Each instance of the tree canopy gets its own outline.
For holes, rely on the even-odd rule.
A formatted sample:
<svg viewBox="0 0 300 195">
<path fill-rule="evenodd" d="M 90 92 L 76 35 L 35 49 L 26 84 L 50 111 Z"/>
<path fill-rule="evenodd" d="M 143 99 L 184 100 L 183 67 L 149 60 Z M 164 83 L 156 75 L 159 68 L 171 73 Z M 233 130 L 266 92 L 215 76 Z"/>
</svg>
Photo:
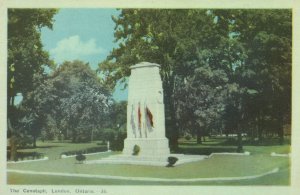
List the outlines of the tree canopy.
<svg viewBox="0 0 300 195">
<path fill-rule="evenodd" d="M 42 123 L 41 127 L 34 129 L 41 131 L 42 127 L 47 127 L 47 123 L 52 122 L 55 129 L 54 133 L 57 135 L 59 134 L 63 134 L 65 138 L 72 138 L 73 142 L 78 142 L 86 140 L 90 140 L 91 131 L 104 126 L 106 120 L 110 112 L 112 101 L 110 92 L 101 84 L 99 79 L 94 71 L 91 70 L 89 64 L 86 64 L 80 61 L 75 61 L 71 62 L 65 62 L 62 64 L 51 74 L 36 87 L 22 103 L 22 105 L 30 116 L 34 113 L 36 117 L 34 121 L 37 123 Z M 34 105 L 28 105 L 31 101 Z M 45 128 L 48 132 L 50 129 Z"/>
<path fill-rule="evenodd" d="M 33 89 L 33 77 L 34 73 L 44 73 L 44 66 L 52 66 L 55 64 L 49 58 L 49 54 L 43 48 L 41 40 L 41 33 L 40 31 L 43 26 L 52 29 L 53 22 L 53 17 L 58 11 L 54 9 L 9 9 L 8 12 L 8 79 L 7 83 L 8 95 L 8 105 L 13 105 L 14 98 L 17 93 L 21 93 L 24 95 L 29 91 Z"/>
<path fill-rule="evenodd" d="M 171 146 L 176 147 L 181 121 L 190 117 L 193 123 L 210 125 L 212 118 L 219 119 L 227 124 L 228 130 L 240 134 L 244 126 L 248 124 L 248 129 L 256 129 L 260 132 L 266 131 L 266 127 L 259 125 L 269 121 L 277 122 L 277 133 L 281 138 L 283 133 L 282 126 L 286 123 L 290 123 L 291 73 L 291 10 L 234 10 L 192 9 L 187 10 L 149 9 L 122 9 L 119 17 L 113 17 L 115 24 L 115 41 L 120 45 L 113 49 L 107 59 L 99 64 L 99 69 L 106 77 L 106 81 L 109 86 L 114 86 L 119 79 L 124 80 L 129 74 L 129 66 L 142 61 L 148 61 L 160 64 L 165 97 L 167 134 L 171 142 Z M 193 113 L 191 118 L 187 113 Z M 217 80 L 221 82 L 216 85 Z"/>
<path fill-rule="evenodd" d="M 20 124 L 18 122 L 21 116 L 20 111 L 15 105 L 14 101 L 16 94 L 20 93 L 23 97 L 34 88 L 34 75 L 43 73 L 46 66 L 50 67 L 55 64 L 49 58 L 49 54 L 43 48 L 40 36 L 41 32 L 40 31 L 42 27 L 47 27 L 51 29 L 54 21 L 53 17 L 58 11 L 54 9 L 8 9 L 8 29 L 7 46 L 8 50 L 7 65 L 7 69 L 8 73 L 7 78 L 7 98 L 8 132 L 8 136 L 12 138 L 10 139 L 11 153 L 11 159 L 15 158 L 18 139 L 16 138 L 21 135 L 16 130 Z"/>
</svg>

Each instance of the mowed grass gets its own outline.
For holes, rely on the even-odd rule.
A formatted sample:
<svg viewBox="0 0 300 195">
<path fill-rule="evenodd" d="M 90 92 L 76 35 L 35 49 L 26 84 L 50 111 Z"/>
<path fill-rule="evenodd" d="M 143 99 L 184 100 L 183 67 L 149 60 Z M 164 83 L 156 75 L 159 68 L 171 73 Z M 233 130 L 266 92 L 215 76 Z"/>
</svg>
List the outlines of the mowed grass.
<svg viewBox="0 0 300 195">
<path fill-rule="evenodd" d="M 289 175 L 290 169 L 282 169 L 278 172 L 270 175 L 268 175 L 255 179 L 249 179 L 229 181 L 213 181 L 181 182 L 165 182 L 143 181 L 122 180 L 114 179 L 85 178 L 77 177 L 58 176 L 32 175 L 13 173 L 9 173 L 7 178 L 9 184 L 32 185 L 37 185 L 35 184 L 44 185 L 177 185 L 185 185 L 183 186 L 192 185 L 222 185 L 220 186 L 227 185 L 235 186 L 246 185 L 257 185 L 261 186 L 270 185 L 276 185 L 285 186 L 290 184 Z"/>
<path fill-rule="evenodd" d="M 133 177 L 146 177 L 169 178 L 198 178 L 221 177 L 233 177 L 246 176 L 260 174 L 267 172 L 277 167 L 288 167 L 288 159 L 281 157 L 264 157 L 259 155 L 251 156 L 239 156 L 217 155 L 202 161 L 190 163 L 173 167 L 173 168 L 151 166 L 131 165 L 96 164 L 78 164 L 73 156 L 73 158 L 55 160 L 43 161 L 27 163 L 9 164 L 7 168 L 11 169 L 35 171 L 48 172 L 71 173 L 78 173 L 98 175 L 130 176 Z M 87 156 L 87 160 L 99 159 L 105 155 L 94 155 L 92 156 Z"/>
<path fill-rule="evenodd" d="M 47 161 L 43 161 L 27 163 L 8 164 L 8 169 L 27 170 L 45 172 L 74 173 L 100 175 L 125 176 L 132 177 L 173 178 L 202 178 L 225 177 L 235 177 L 256 175 L 271 171 L 275 168 L 280 168 L 279 172 L 256 179 L 244 180 L 209 182 L 155 182 L 116 180 L 108 179 L 98 179 L 74 177 L 51 176 L 39 175 L 31 175 L 12 173 L 8 173 L 8 184 L 63 184 L 67 185 L 76 184 L 80 184 L 84 185 L 89 184 L 112 184 L 155 185 L 246 185 L 289 185 L 290 172 L 289 168 L 290 164 L 289 158 L 285 157 L 271 157 L 270 152 L 283 153 L 287 153 L 291 150 L 289 145 L 282 146 L 244 146 L 245 150 L 251 152 L 251 156 L 216 155 L 202 161 L 184 164 L 172 168 L 151 166 L 123 165 L 101 164 L 78 164 L 74 157 L 65 159 L 51 158 Z M 217 144 L 207 144 L 199 145 L 194 143 L 189 145 L 184 145 L 180 148 L 193 148 L 188 153 L 193 150 L 202 151 L 212 150 L 221 146 Z M 109 155 L 118 154 L 113 152 L 113 153 L 100 154 L 87 156 L 87 160 L 100 159 Z M 69 147 L 64 148 L 63 145 L 59 151 L 52 151 L 52 155 L 57 154 Z M 223 152 L 228 150 L 228 148 L 236 148 L 233 146 L 224 146 Z M 94 142 L 85 146 L 87 147 L 95 146 Z M 51 150 L 58 150 L 58 147 L 52 147 Z M 220 149 L 216 151 L 221 153 Z"/>
</svg>

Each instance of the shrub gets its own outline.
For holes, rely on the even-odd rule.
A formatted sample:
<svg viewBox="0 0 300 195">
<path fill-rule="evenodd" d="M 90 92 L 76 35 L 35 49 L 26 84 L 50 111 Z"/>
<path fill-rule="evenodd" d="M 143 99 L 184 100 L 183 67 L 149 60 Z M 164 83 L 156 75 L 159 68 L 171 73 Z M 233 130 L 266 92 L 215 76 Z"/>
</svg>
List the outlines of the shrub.
<svg viewBox="0 0 300 195">
<path fill-rule="evenodd" d="M 188 141 L 192 139 L 190 138 L 192 138 L 190 134 L 186 134 L 188 135 L 185 135 L 185 139 Z"/>
<path fill-rule="evenodd" d="M 76 160 L 80 162 L 80 163 L 84 163 L 82 162 L 87 159 L 86 158 L 82 153 L 78 153 L 80 154 L 76 155 Z"/>
<path fill-rule="evenodd" d="M 103 141 L 104 142 L 108 141 L 112 142 L 114 139 L 115 141 L 116 133 L 113 129 L 107 128 L 105 129 L 104 129 L 99 133 L 98 138 L 99 139 Z"/>
<path fill-rule="evenodd" d="M 18 144 L 21 148 L 25 148 L 26 146 L 31 145 L 33 144 L 33 140 L 32 136 L 28 135 L 23 135 L 19 138 L 18 139 Z"/>
<path fill-rule="evenodd" d="M 124 145 L 124 141 L 127 135 L 126 132 L 120 131 L 121 132 L 117 132 L 116 135 L 116 139 L 115 139 L 112 141 L 110 141 L 110 146 L 111 150 L 117 151 L 121 151 L 123 149 Z"/>
<path fill-rule="evenodd" d="M 138 145 L 134 145 L 133 150 L 132 156 L 133 155 L 138 155 L 140 151 L 140 147 Z"/>
<path fill-rule="evenodd" d="M 96 147 L 88 148 L 84 150 L 79 150 L 69 151 L 61 153 L 61 155 L 65 155 L 67 156 L 79 154 L 86 154 L 84 153 L 88 154 L 91 153 L 102 152 L 106 151 L 107 147 L 106 149 L 106 146 L 99 146 L 101 147 Z"/>
<path fill-rule="evenodd" d="M 73 141 L 73 142 L 78 143 L 86 143 L 90 141 L 90 137 L 89 136 L 82 133 L 78 135 L 77 135 Z M 61 136 L 60 137 L 61 139 Z"/>
<path fill-rule="evenodd" d="M 176 157 L 171 156 L 169 157 L 168 158 L 168 163 L 170 163 L 166 166 L 169 167 L 173 167 L 174 165 L 178 160 L 178 158 Z"/>
</svg>

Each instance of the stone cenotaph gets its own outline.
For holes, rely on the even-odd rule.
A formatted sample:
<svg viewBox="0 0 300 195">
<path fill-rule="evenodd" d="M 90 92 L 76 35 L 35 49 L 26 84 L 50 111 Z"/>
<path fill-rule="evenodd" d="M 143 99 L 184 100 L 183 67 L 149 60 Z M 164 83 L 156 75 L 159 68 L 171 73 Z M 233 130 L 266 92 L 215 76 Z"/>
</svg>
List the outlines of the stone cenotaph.
<svg viewBox="0 0 300 195">
<path fill-rule="evenodd" d="M 163 98 L 163 93 L 162 82 L 159 71 L 160 71 L 160 65 L 147 62 L 141 62 L 141 63 L 131 66 L 131 74 L 129 79 L 128 90 L 127 119 L 127 137 L 124 141 L 124 148 L 122 154 L 114 155 L 98 160 L 90 160 L 85 163 L 88 164 L 128 164 L 139 165 L 166 166 L 168 163 L 168 157 L 172 156 L 178 158 L 177 165 L 202 160 L 208 156 L 196 155 L 170 154 L 170 148 L 169 150 L 168 140 L 165 135 L 165 116 Z"/>
<path fill-rule="evenodd" d="M 142 62 L 142 63 L 131 66 L 131 74 L 129 79 L 128 90 L 127 119 L 127 137 L 124 142 L 123 155 L 132 155 L 135 146 L 139 148 L 138 156 L 160 157 L 163 156 L 165 157 L 171 153 L 168 144 L 168 140 L 165 136 L 165 115 L 163 99 L 163 93 L 162 82 L 159 71 L 160 69 L 160 65 L 146 62 Z"/>
</svg>

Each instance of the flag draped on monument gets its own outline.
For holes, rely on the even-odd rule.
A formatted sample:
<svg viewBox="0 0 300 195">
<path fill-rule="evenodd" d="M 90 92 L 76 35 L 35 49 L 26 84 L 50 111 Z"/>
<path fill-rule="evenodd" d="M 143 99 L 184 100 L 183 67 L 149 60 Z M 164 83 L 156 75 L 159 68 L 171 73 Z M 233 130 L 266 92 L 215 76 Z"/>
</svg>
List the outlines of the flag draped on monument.
<svg viewBox="0 0 300 195">
<path fill-rule="evenodd" d="M 135 109 L 134 105 L 132 105 L 131 118 L 130 122 L 131 124 L 133 133 L 136 138 L 136 130 L 135 120 L 135 116 L 134 112 L 135 114 Z"/>
<path fill-rule="evenodd" d="M 141 128 L 141 116 L 140 103 L 138 105 L 138 127 L 140 135 L 140 137 L 142 137 Z"/>
<path fill-rule="evenodd" d="M 151 131 L 153 130 L 154 124 L 153 119 L 153 115 L 148 107 L 146 105 L 145 112 L 147 124 L 148 129 Z"/>
</svg>

